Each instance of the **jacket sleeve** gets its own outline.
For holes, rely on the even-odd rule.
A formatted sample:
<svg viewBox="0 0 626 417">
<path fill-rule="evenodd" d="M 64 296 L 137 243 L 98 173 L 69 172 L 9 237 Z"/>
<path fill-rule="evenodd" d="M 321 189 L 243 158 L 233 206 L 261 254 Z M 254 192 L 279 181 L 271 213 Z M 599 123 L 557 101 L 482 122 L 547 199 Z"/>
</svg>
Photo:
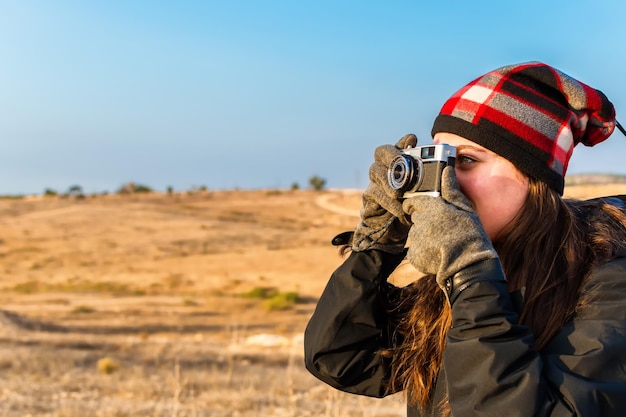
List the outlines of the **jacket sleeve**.
<svg viewBox="0 0 626 417">
<path fill-rule="evenodd" d="M 531 349 L 533 338 L 528 328 L 518 324 L 505 281 L 499 280 L 479 280 L 460 293 L 452 308 L 452 327 L 448 334 L 447 347 L 444 353 L 443 364 L 452 414 L 456 416 L 594 416 L 613 417 L 622 416 L 626 407 L 626 314 L 623 306 L 626 293 L 626 260 L 621 259 L 596 269 L 582 291 L 593 295 L 593 301 L 558 333 L 541 353 Z M 498 275 L 502 272 L 494 269 L 491 274 Z"/>
<path fill-rule="evenodd" d="M 389 360 L 379 354 L 380 349 L 389 347 L 391 338 L 387 311 L 391 292 L 395 288 L 386 282 L 387 278 L 403 259 L 404 254 L 394 255 L 376 250 L 369 250 L 361 252 L 352 252 L 344 262 L 332 275 L 305 330 L 304 339 L 305 365 L 312 374 L 329 385 L 347 392 L 376 397 L 382 397 L 388 394 L 386 382 L 390 373 Z"/>
</svg>

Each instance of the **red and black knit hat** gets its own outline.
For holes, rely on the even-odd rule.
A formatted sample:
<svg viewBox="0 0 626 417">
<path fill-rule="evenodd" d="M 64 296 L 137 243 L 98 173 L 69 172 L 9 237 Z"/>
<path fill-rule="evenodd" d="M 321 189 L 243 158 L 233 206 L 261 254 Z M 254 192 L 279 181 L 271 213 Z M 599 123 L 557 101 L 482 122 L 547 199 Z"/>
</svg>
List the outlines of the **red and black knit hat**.
<svg viewBox="0 0 626 417">
<path fill-rule="evenodd" d="M 456 134 L 472 141 L 504 157 L 526 174 L 544 182 L 562 195 L 564 187 L 564 176 L 575 145 L 582 143 L 587 146 L 593 146 L 607 139 L 613 132 L 616 124 L 614 107 L 604 94 L 543 63 L 532 62 L 503 67 L 483 75 L 456 92 L 443 106 L 434 123 L 432 133 L 445 132 Z"/>
</svg>

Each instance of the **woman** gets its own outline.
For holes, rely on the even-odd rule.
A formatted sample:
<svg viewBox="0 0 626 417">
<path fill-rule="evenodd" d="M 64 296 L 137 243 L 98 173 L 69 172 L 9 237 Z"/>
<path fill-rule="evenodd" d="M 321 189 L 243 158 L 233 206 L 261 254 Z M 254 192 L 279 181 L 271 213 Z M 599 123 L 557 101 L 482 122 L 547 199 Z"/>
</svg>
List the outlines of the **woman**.
<svg viewBox="0 0 626 417">
<path fill-rule="evenodd" d="M 469 83 L 446 101 L 432 128 L 434 142 L 456 146 L 456 166 L 443 169 L 441 197 L 417 196 L 403 199 L 401 193 L 388 185 L 387 167 L 402 149 L 416 144 L 415 135 L 407 135 L 396 144 L 377 147 L 370 173 L 371 182 L 363 195 L 361 221 L 352 235 L 339 235 L 333 243 L 348 245 L 352 252 L 332 276 L 305 331 L 305 360 L 307 368 L 322 381 L 347 392 L 378 397 L 404 390 L 408 398 L 408 416 L 622 416 L 626 407 L 626 220 L 621 199 L 615 197 L 584 201 L 563 201 L 564 175 L 575 144 L 593 146 L 609 138 L 616 125 L 614 108 L 603 94 L 543 63 L 529 63 L 499 68 Z M 397 288 L 385 281 L 404 258 L 426 275 L 405 288 Z"/>
</svg>

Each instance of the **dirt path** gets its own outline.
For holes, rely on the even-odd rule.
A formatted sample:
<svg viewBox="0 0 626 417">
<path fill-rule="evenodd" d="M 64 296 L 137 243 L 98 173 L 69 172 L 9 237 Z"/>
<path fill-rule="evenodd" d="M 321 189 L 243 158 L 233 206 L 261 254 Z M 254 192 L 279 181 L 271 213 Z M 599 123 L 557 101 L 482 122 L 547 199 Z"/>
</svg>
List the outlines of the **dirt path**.
<svg viewBox="0 0 626 417">
<path fill-rule="evenodd" d="M 325 194 L 319 197 L 315 200 L 315 204 L 319 207 L 328 211 L 332 212 L 336 214 L 345 215 L 358 218 L 360 214 L 358 209 L 347 208 L 347 207 L 333 203 L 333 201 L 336 201 L 338 197 L 335 193 L 331 194 Z M 360 190 L 345 190 L 341 192 L 341 197 L 353 199 L 356 199 L 356 194 L 360 195 L 362 191 Z"/>
</svg>

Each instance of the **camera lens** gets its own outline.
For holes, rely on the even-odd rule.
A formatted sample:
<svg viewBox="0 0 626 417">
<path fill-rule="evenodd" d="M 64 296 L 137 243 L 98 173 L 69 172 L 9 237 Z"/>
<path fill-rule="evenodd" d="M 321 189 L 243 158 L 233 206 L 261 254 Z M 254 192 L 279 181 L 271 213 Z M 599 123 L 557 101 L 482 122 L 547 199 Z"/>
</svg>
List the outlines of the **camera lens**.
<svg viewBox="0 0 626 417">
<path fill-rule="evenodd" d="M 412 158 L 404 155 L 399 155 L 393 159 L 388 169 L 388 182 L 391 188 L 396 190 L 405 191 L 411 188 L 416 181 L 415 165 Z"/>
</svg>

